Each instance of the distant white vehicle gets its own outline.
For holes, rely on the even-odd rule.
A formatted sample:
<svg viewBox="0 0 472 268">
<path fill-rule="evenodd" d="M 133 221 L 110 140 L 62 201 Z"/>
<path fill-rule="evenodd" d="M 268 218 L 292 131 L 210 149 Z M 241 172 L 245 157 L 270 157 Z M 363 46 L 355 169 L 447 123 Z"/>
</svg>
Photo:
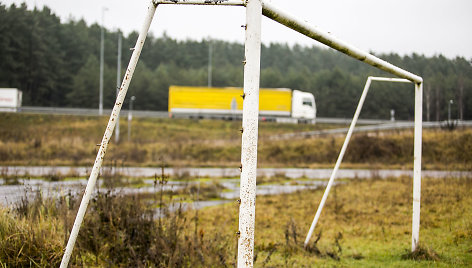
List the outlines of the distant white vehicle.
<svg viewBox="0 0 472 268">
<path fill-rule="evenodd" d="M 308 92 L 304 92 L 297 90 L 292 90 L 292 108 L 291 117 L 295 118 L 304 119 L 316 119 L 316 110 L 315 99 L 313 94 Z"/>
<path fill-rule="evenodd" d="M 21 91 L 16 88 L 0 88 L 0 112 L 17 112 L 20 110 L 22 103 L 22 91 Z"/>
</svg>

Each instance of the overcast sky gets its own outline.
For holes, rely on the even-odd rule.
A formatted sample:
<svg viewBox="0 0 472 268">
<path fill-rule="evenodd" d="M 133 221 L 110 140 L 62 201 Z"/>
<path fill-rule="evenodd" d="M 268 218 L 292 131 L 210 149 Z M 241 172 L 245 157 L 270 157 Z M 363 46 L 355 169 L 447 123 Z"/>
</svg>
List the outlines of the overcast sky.
<svg viewBox="0 0 472 268">
<path fill-rule="evenodd" d="M 272 0 L 273 4 L 291 13 L 309 21 L 314 25 L 361 49 L 378 53 L 388 53 L 393 52 L 403 55 L 415 52 L 429 56 L 441 54 L 449 58 L 460 56 L 472 59 L 472 0 L 355 0 Z M 245 22 L 245 9 L 241 7 L 163 5 L 158 7 L 150 32 L 157 37 L 166 32 L 168 36 L 182 40 L 189 39 L 200 40 L 204 37 L 244 43 L 244 32 L 241 27 Z M 109 8 L 104 14 L 104 25 L 109 29 L 120 29 L 127 34 L 132 31 L 140 30 L 149 0 L 17 0 L 0 1 L 4 4 L 27 2 L 28 8 L 48 6 L 64 21 L 70 18 L 77 19 L 83 18 L 89 25 L 96 22 L 101 24 L 103 7 Z M 267 44 L 271 42 L 280 42 L 310 46 L 319 43 L 264 17 L 262 28 L 262 41 Z"/>
</svg>

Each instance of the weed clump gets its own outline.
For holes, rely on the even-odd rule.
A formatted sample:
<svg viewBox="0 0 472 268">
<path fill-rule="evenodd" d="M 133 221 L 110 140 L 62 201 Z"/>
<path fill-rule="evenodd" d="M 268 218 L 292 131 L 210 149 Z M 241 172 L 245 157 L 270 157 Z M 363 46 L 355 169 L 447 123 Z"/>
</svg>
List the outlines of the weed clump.
<svg viewBox="0 0 472 268">
<path fill-rule="evenodd" d="M 62 257 L 62 240 L 58 234 L 59 229 L 54 221 L 47 221 L 40 219 L 31 224 L 28 220 L 17 218 L 19 217 L 4 209 L 0 209 L 0 264 L 6 264 L 6 267 L 29 267 L 34 266 L 45 267 L 47 266 L 58 267 Z"/>
<path fill-rule="evenodd" d="M 439 255 L 432 249 L 426 246 L 422 245 L 418 245 L 414 251 L 410 251 L 402 255 L 402 259 L 406 260 L 425 261 L 439 261 L 440 259 Z"/>
<path fill-rule="evenodd" d="M 190 225 L 199 220 L 184 213 L 181 205 L 171 204 L 178 209 L 173 212 L 168 210 L 169 204 L 163 204 L 163 200 L 157 196 L 155 201 L 160 203 L 159 217 L 154 209 L 147 204 L 150 200 L 143 200 L 138 196 L 126 196 L 109 193 L 99 194 L 92 200 L 92 206 L 84 221 L 83 229 L 78 241 L 79 254 L 92 253 L 95 259 L 95 264 L 102 265 L 122 265 L 130 267 L 188 267 L 196 264 L 202 266 L 225 266 L 229 259 L 227 252 L 227 237 L 218 233 L 208 235 L 202 227 L 192 233 Z M 91 260 L 77 262 L 81 265 L 89 265 Z"/>
<path fill-rule="evenodd" d="M 58 267 L 62 257 L 63 241 L 63 226 L 57 216 L 59 203 L 57 206 L 51 202 L 46 201 L 40 192 L 36 192 L 31 200 L 24 197 L 16 207 L 10 209 L 0 208 L 0 264 L 5 264 L 5 267 L 27 267 L 36 266 L 40 267 L 53 266 Z"/>
<path fill-rule="evenodd" d="M 196 223 L 199 219 L 183 212 L 182 206 L 162 200 L 157 193 L 154 200 L 143 198 L 139 195 L 127 195 L 113 190 L 105 192 L 97 192 L 93 196 L 74 249 L 70 264 L 74 266 L 125 267 L 190 267 L 194 266 L 209 267 L 226 267 L 231 261 L 229 240 L 226 234 L 207 232 L 205 227 L 199 227 Z M 0 264 L 10 267 L 37 266 L 59 266 L 62 256 L 80 201 L 80 196 L 68 195 L 55 198 L 46 198 L 38 191 L 33 198 L 23 198 L 15 208 L 0 208 Z M 176 211 L 169 211 L 169 206 L 177 207 Z M 160 207 L 152 206 L 152 202 L 159 203 Z M 190 227 L 195 225 L 195 231 Z"/>
<path fill-rule="evenodd" d="M 309 243 L 305 248 L 306 252 L 313 254 L 318 257 L 321 258 L 326 258 L 328 257 L 336 261 L 340 261 L 341 259 L 342 251 L 342 247 L 340 243 L 343 237 L 342 233 L 338 232 L 334 238 L 334 243 L 330 249 L 322 250 L 319 249 L 318 244 L 322 236 L 322 232 L 320 231 L 317 235 L 315 241 L 310 245 Z"/>
</svg>

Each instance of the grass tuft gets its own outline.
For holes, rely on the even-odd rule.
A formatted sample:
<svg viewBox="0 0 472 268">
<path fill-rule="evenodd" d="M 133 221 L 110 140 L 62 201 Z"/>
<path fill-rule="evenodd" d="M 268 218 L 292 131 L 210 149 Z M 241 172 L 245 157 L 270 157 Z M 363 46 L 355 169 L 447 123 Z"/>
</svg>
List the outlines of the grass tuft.
<svg viewBox="0 0 472 268">
<path fill-rule="evenodd" d="M 418 245 L 415 251 L 410 251 L 402 255 L 402 259 L 408 260 L 423 261 L 439 261 L 440 259 L 439 255 L 432 249 L 431 248 L 424 245 Z"/>
</svg>

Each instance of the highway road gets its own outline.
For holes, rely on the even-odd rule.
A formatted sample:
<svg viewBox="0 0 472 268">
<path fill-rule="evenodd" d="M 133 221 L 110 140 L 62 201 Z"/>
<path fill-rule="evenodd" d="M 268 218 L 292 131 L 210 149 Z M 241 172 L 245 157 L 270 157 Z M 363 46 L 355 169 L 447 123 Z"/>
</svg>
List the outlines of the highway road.
<svg viewBox="0 0 472 268">
<path fill-rule="evenodd" d="M 387 130 L 403 129 L 414 128 L 414 121 L 396 121 L 372 119 L 359 119 L 354 132 L 363 132 Z M 20 109 L 20 113 L 47 114 L 73 115 L 98 116 L 98 109 L 70 108 L 48 107 L 38 107 L 24 106 Z M 271 136 L 270 139 L 279 140 L 287 139 L 304 138 L 321 135 L 342 134 L 347 133 L 348 127 L 340 128 L 293 133 L 289 133 Z M 165 111 L 147 111 L 133 110 L 132 113 L 133 117 L 169 118 L 169 113 Z M 321 123 L 347 125 L 351 122 L 351 118 L 336 118 L 318 117 L 316 120 L 317 123 Z M 423 122 L 423 128 L 437 128 L 446 127 L 447 123 L 446 121 L 436 122 Z M 472 121 L 454 121 L 453 123 L 460 127 L 472 127 Z M 122 110 L 120 115 L 127 117 L 130 110 Z M 107 116 L 111 114 L 111 109 L 104 109 L 104 116 Z"/>
</svg>

